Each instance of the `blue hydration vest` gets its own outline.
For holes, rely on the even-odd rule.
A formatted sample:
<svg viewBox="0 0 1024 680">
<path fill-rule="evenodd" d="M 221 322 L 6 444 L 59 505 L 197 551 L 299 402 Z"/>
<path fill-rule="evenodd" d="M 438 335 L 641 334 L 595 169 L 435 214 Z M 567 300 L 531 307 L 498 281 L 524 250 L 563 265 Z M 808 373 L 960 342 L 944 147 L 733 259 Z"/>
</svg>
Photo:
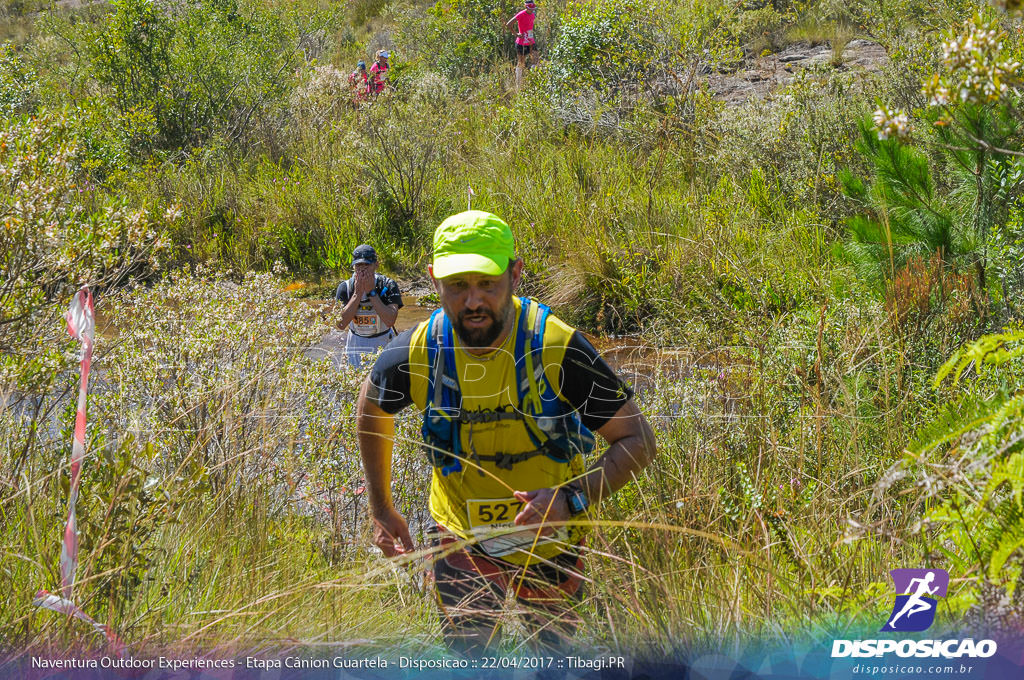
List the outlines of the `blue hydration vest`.
<svg viewBox="0 0 1024 680">
<path fill-rule="evenodd" d="M 429 360 L 427 398 L 422 427 L 422 433 L 428 458 L 443 476 L 462 470 L 462 460 L 494 462 L 498 468 L 511 469 L 513 465 L 538 455 L 544 455 L 560 463 L 569 463 L 576 455 L 589 453 L 595 446 L 594 435 L 583 424 L 575 410 L 560 399 L 546 377 L 542 359 L 543 335 L 550 308 L 523 296 L 514 341 L 518 409 L 480 413 L 464 411 L 457 374 L 452 324 L 442 310 L 436 310 L 430 318 L 426 342 Z M 463 454 L 459 428 L 465 423 L 493 422 L 501 420 L 521 420 L 534 446 L 533 450 L 516 454 L 498 453 L 491 455 Z M 532 305 L 537 307 L 532 326 L 528 328 Z"/>
</svg>

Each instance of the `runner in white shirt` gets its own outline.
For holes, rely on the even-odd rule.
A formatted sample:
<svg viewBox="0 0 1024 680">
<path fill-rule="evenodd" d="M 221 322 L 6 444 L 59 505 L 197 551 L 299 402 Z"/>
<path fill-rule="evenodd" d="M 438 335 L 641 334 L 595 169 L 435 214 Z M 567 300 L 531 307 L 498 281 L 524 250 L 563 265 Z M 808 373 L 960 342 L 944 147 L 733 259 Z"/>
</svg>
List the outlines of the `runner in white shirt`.
<svg viewBox="0 0 1024 680">
<path fill-rule="evenodd" d="M 376 272 L 378 266 L 377 255 L 373 247 L 365 244 L 357 247 L 353 253 L 353 276 L 338 286 L 335 298 L 344 304 L 341 318 L 336 326 L 341 330 L 348 329 L 346 356 L 348 363 L 354 367 L 360 367 L 364 355 L 372 354 L 386 345 L 396 334 L 393 327 L 400 308 L 403 304 L 398 285 L 391 279 Z"/>
</svg>

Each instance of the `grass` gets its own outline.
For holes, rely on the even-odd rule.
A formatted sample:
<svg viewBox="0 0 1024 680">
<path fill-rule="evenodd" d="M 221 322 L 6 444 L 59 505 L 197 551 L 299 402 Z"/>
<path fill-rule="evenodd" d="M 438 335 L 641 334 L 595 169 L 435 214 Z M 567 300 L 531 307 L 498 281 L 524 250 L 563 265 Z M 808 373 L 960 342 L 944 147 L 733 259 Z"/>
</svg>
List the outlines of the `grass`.
<svg viewBox="0 0 1024 680">
<path fill-rule="evenodd" d="M 181 278 L 163 287 L 105 303 L 121 348 L 99 345 L 101 373 L 90 404 L 90 447 L 80 507 L 84 548 L 76 600 L 88 612 L 112 625 L 136 654 L 302 650 L 349 647 L 434 653 L 440 644 L 436 612 L 421 583 L 372 553 L 361 495 L 352 495 L 360 476 L 351 413 L 358 376 L 303 357 L 304 337 L 314 338 L 320 326 L 294 333 L 310 320 L 305 306 L 277 294 L 270 279 L 237 286 Z M 777 328 L 762 347 L 709 347 L 705 356 L 652 354 L 632 365 L 640 404 L 656 428 L 660 455 L 653 467 L 603 507 L 588 544 L 588 583 L 580 643 L 592 646 L 672 652 L 721 640 L 779 636 L 810 620 L 826 627 L 843 615 L 870 616 L 887 606 L 886 592 L 871 585 L 885 580 L 885 565 L 916 562 L 924 547 L 908 534 L 902 541 L 849 533 L 848 517 L 872 522 L 871 487 L 895 452 L 874 443 L 904 441 L 913 410 L 903 395 L 904 419 L 882 419 L 872 410 L 901 408 L 849 390 L 844 373 L 856 364 L 853 341 L 818 366 L 805 358 L 837 342 L 832 318 L 820 317 L 823 336 L 807 348 L 798 328 Z M 29 606 L 35 588 L 57 588 L 55 566 L 65 498 L 60 489 L 65 430 L 31 443 L 30 465 L 2 499 L 2 542 L 10 566 L 0 575 L 5 595 L 0 631 L 16 648 L 51 653 L 74 645 L 95 646 L 84 627 Z M 424 526 L 427 468 L 420 460 L 415 416 L 401 420 L 396 456 L 396 498 L 414 526 Z M 182 335 L 137 349 L 140 340 L 184 315 L 193 320 Z M 268 350 L 255 357 L 245 350 L 258 327 Z M 896 504 L 885 509 L 900 533 L 909 522 Z M 0 420 L 24 432 L 25 421 L 8 409 Z M 820 384 L 792 380 L 793 370 L 820 374 Z M 528 642 L 521 630 L 507 641 L 508 652 Z"/>
</svg>

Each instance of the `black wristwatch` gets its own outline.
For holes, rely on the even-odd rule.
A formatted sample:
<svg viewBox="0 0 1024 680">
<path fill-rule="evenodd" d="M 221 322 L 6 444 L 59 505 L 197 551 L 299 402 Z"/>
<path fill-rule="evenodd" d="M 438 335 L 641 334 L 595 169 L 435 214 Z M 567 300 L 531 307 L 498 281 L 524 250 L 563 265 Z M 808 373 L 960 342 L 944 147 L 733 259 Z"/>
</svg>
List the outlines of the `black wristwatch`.
<svg viewBox="0 0 1024 680">
<path fill-rule="evenodd" d="M 560 491 L 565 495 L 571 516 L 575 517 L 586 512 L 589 507 L 589 501 L 585 493 L 580 486 L 574 483 L 569 483 L 560 487 Z"/>
</svg>

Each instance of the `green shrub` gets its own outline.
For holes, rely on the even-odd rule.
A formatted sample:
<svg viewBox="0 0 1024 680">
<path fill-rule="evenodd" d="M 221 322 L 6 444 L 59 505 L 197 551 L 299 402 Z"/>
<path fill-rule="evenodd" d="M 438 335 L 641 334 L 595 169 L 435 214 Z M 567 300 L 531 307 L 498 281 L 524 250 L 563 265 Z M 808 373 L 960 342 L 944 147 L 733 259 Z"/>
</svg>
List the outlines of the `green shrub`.
<svg viewBox="0 0 1024 680">
<path fill-rule="evenodd" d="M 506 30 L 505 23 L 523 8 L 515 0 L 441 0 L 428 8 L 425 17 L 417 13 L 407 14 L 401 25 L 401 42 L 424 62 L 448 78 L 459 79 L 489 71 L 492 65 L 512 58 L 514 36 Z M 544 15 L 538 14 L 538 30 Z"/>
<path fill-rule="evenodd" d="M 641 82 L 651 77 L 671 48 L 662 43 L 656 4 L 648 2 L 626 2 L 622 0 L 605 0 L 592 3 L 569 3 L 560 18 L 558 38 L 550 52 L 551 65 L 550 70 L 556 88 L 570 90 L 587 89 L 595 87 L 600 89 Z"/>
<path fill-rule="evenodd" d="M 1019 202 L 1010 209 L 1008 221 L 994 233 L 992 244 L 992 253 L 993 259 L 992 272 L 1001 284 L 1001 296 L 1007 318 L 1024 318 L 1024 210 Z"/>
<path fill-rule="evenodd" d="M 8 42 L 0 45 L 0 114 L 9 117 L 34 109 L 36 102 L 36 76 L 25 64 L 12 43 Z"/>
<path fill-rule="evenodd" d="M 635 126 L 643 130 L 642 137 L 650 138 L 652 114 L 660 119 L 664 131 L 689 133 L 702 91 L 703 74 L 736 63 L 741 55 L 726 23 L 730 10 L 716 3 L 696 2 L 684 7 L 645 2 L 629 3 L 616 0 L 592 3 L 570 3 L 560 17 L 551 56 L 543 75 L 547 87 L 546 98 L 559 120 L 582 129 L 616 135 Z"/>
<path fill-rule="evenodd" d="M 364 204 L 372 217 L 374 238 L 394 248 L 415 248 L 426 244 L 433 229 L 428 216 L 433 212 L 428 204 L 430 189 L 437 180 L 438 170 L 443 167 L 448 150 L 444 142 L 450 133 L 450 126 L 444 113 L 414 100 L 408 103 L 392 102 L 379 102 L 363 120 L 357 158 L 360 169 L 360 181 L 367 189 Z"/>
<path fill-rule="evenodd" d="M 201 144 L 218 131 L 234 141 L 243 140 L 277 114 L 291 86 L 291 77 L 302 58 L 298 35 L 281 14 L 253 7 L 244 9 L 232 0 L 190 0 L 173 10 L 153 0 L 116 0 L 108 19 L 92 33 L 89 48 L 96 80 L 108 87 L 126 136 L 140 138 L 142 147 L 175 148 Z"/>
<path fill-rule="evenodd" d="M 872 181 L 867 183 L 849 172 L 841 174 L 845 193 L 863 208 L 870 208 L 871 212 L 853 217 L 847 222 L 853 241 L 849 252 L 862 258 L 869 258 L 880 268 L 875 270 L 876 276 L 883 272 L 890 277 L 913 256 L 928 256 L 938 251 L 947 262 L 954 262 L 977 246 L 961 228 L 962 222 L 937 192 L 927 155 L 892 139 L 881 140 L 870 123 L 862 122 L 859 149 L 872 166 Z"/>
</svg>

